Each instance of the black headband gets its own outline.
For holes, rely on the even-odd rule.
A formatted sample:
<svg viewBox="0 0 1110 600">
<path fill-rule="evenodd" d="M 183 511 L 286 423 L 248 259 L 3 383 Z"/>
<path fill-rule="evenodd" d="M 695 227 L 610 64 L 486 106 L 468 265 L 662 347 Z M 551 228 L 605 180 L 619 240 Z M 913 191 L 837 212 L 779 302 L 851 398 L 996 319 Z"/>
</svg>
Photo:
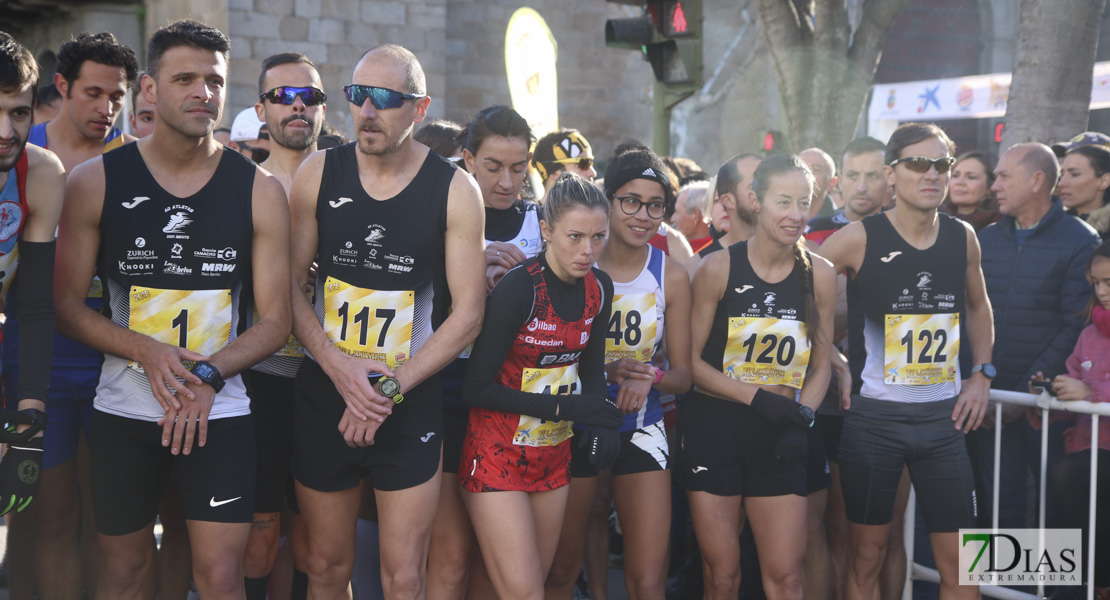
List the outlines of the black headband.
<svg viewBox="0 0 1110 600">
<path fill-rule="evenodd" d="M 646 179 L 657 182 L 663 187 L 665 200 L 668 205 L 673 204 L 674 197 L 670 179 L 662 169 L 648 165 L 641 164 L 634 167 L 626 168 L 615 174 L 606 173 L 604 183 L 606 195 L 611 198 L 615 195 L 616 191 L 630 181 L 637 179 Z"/>
</svg>

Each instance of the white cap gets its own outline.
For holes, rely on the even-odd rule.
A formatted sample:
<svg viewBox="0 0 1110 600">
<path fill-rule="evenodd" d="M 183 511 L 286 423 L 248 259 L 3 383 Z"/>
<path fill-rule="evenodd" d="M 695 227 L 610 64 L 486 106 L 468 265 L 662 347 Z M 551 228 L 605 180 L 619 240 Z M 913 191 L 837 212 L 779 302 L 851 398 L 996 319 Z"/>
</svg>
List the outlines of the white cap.
<svg viewBox="0 0 1110 600">
<path fill-rule="evenodd" d="M 259 139 L 261 128 L 266 124 L 257 117 L 256 109 L 252 106 L 241 111 L 234 119 L 231 129 L 230 140 L 236 142 L 243 141 L 247 141 Z"/>
</svg>

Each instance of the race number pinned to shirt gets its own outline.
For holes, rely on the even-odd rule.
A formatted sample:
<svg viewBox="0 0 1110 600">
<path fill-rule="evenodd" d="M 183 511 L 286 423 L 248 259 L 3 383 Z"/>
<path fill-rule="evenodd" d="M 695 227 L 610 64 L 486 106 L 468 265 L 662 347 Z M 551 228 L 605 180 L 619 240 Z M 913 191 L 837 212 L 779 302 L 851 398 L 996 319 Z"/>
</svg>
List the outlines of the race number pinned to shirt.
<svg viewBox="0 0 1110 600">
<path fill-rule="evenodd" d="M 564 366 L 546 369 L 525 368 L 522 373 L 521 391 L 554 395 L 566 395 L 579 393 L 579 383 L 576 363 Z M 513 439 L 514 445 L 541 447 L 556 446 L 572 436 L 573 421 L 549 421 L 527 415 L 521 415 Z"/>
<path fill-rule="evenodd" d="M 884 383 L 899 385 L 927 385 L 940 383 L 955 382 L 958 370 L 959 338 L 959 313 L 940 314 L 887 314 L 885 318 L 885 358 Z"/>
<path fill-rule="evenodd" d="M 609 363 L 625 358 L 631 358 L 639 362 L 650 363 L 653 357 L 657 330 L 657 309 L 655 293 L 647 294 L 632 294 L 614 295 L 612 303 L 612 312 L 606 336 L 605 363 Z"/>
<path fill-rule="evenodd" d="M 129 329 L 164 343 L 184 348 L 209 357 L 229 344 L 232 318 L 232 299 L 231 290 L 172 290 L 135 286 L 130 287 L 130 300 Z M 136 369 L 139 364 L 129 361 L 128 366 Z"/>
<path fill-rule="evenodd" d="M 414 313 L 414 292 L 409 290 L 384 291 L 359 288 L 329 276 L 325 282 L 324 297 L 324 329 L 328 339 L 342 351 L 351 356 L 383 362 L 391 369 L 411 358 L 411 344 Z"/>
<path fill-rule="evenodd" d="M 803 385 L 810 355 L 810 344 L 805 323 L 797 320 L 771 318 L 733 317 L 729 319 L 727 344 L 724 352 L 722 370 L 726 375 L 747 383 L 761 385 L 784 385 L 800 389 Z"/>
</svg>

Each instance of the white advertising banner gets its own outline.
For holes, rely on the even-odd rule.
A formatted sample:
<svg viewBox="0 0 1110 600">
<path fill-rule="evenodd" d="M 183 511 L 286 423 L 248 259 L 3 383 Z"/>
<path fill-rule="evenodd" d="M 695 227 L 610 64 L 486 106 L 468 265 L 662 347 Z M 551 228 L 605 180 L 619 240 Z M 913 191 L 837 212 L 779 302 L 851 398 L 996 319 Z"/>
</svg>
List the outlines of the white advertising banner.
<svg viewBox="0 0 1110 600">
<path fill-rule="evenodd" d="M 872 86 L 873 92 L 868 115 L 869 121 L 909 121 L 1000 117 L 1005 115 L 1011 79 L 1011 73 L 998 73 L 986 75 L 877 85 Z M 1110 61 L 1096 63 L 1094 68 L 1091 97 L 1091 109 L 1110 108 Z"/>
</svg>

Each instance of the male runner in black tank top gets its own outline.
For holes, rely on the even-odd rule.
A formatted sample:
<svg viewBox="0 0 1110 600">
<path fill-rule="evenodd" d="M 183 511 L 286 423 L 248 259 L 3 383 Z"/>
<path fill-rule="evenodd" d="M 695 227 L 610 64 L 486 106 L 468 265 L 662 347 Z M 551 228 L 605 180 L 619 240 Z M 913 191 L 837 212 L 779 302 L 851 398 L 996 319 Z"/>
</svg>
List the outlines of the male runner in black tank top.
<svg viewBox="0 0 1110 600">
<path fill-rule="evenodd" d="M 478 187 L 468 175 L 411 138 L 413 125 L 424 120 L 428 107 L 423 70 L 413 54 L 400 46 L 386 45 L 368 51 L 356 66 L 347 90 L 358 142 L 311 155 L 294 179 L 291 201 L 295 224 L 292 274 L 297 289 L 305 285 L 312 260 L 319 254 L 314 307 L 300 296 L 294 297 L 294 332 L 309 354 L 297 376 L 294 463 L 298 502 L 309 533 L 309 596 L 315 598 L 345 598 L 353 560 L 360 479 L 368 471 L 374 484 L 378 510 L 384 591 L 387 598 L 415 598 L 422 594 L 428 542 L 439 495 L 442 412 L 438 372 L 477 337 L 484 309 L 483 206 Z"/>
<path fill-rule="evenodd" d="M 202 598 L 241 598 L 243 594 L 242 560 L 250 529 L 254 491 L 254 433 L 240 373 L 280 347 L 290 332 L 288 249 L 289 218 L 281 185 L 252 163 L 216 142 L 211 135 L 223 107 L 230 42 L 220 31 L 194 21 L 178 21 L 155 32 L 149 45 L 150 76 L 143 79 L 143 92 L 156 106 L 159 124 L 151 136 L 79 166 L 68 178 L 59 242 L 57 303 L 60 323 L 68 335 L 104 353 L 93 422 L 92 488 L 103 563 L 97 596 L 107 598 L 140 598 L 153 549 L 150 541 L 158 506 L 173 466 L 192 543 L 193 577 Z M 88 308 L 83 300 L 94 270 L 105 280 L 105 315 Z M 248 330 L 245 309 L 252 294 L 259 317 Z"/>
<path fill-rule="evenodd" d="M 848 269 L 850 310 L 864 313 L 850 324 L 854 385 L 844 425 L 839 456 L 842 487 L 851 530 L 852 553 L 845 594 L 847 598 L 875 597 L 897 488 L 904 465 L 908 467 L 924 512 L 941 580 L 941 598 L 978 598 L 978 587 L 958 585 L 959 529 L 975 526 L 974 482 L 962 432 L 978 428 L 985 413 L 994 366 L 989 364 L 993 343 L 993 320 L 980 266 L 980 250 L 973 228 L 936 212 L 946 194 L 954 146 L 943 131 L 931 124 L 912 123 L 899 126 L 888 143 L 884 173 L 896 194 L 896 208 L 848 225 L 830 237 L 820 249 L 839 271 Z M 970 348 L 975 367 L 960 359 L 960 347 Z"/>
</svg>

